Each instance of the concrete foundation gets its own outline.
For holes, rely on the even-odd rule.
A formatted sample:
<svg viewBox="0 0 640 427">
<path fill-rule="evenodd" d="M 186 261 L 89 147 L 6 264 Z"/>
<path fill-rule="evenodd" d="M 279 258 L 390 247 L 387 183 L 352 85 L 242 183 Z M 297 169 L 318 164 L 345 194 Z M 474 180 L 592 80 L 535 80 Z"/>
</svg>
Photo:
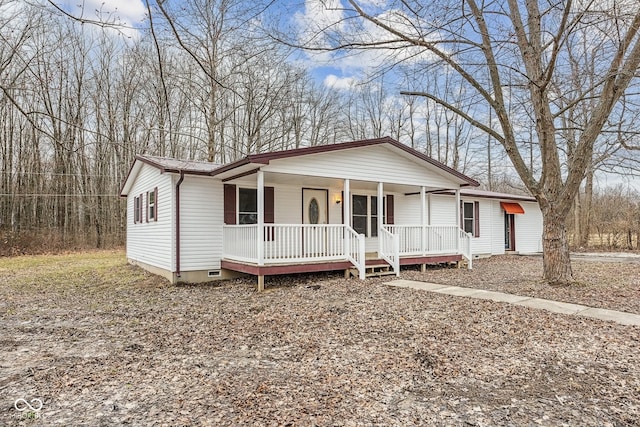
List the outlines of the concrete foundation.
<svg viewBox="0 0 640 427">
<path fill-rule="evenodd" d="M 164 278 L 173 284 L 182 283 L 204 283 L 219 280 L 226 280 L 246 276 L 246 274 L 226 269 L 212 270 L 184 271 L 180 272 L 180 277 L 174 272 L 136 260 L 128 258 L 128 263 L 139 267 L 153 274 L 160 276 Z M 210 275 L 210 271 L 219 271 L 219 274 L 215 275 Z"/>
</svg>

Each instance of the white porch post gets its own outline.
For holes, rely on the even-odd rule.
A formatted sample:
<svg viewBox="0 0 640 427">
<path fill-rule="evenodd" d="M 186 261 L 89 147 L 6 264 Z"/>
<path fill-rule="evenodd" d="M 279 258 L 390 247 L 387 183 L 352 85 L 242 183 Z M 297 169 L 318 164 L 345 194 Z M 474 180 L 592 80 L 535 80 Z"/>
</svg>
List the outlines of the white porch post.
<svg viewBox="0 0 640 427">
<path fill-rule="evenodd" d="M 382 242 L 381 231 L 383 223 L 383 193 L 384 195 L 383 187 L 383 183 L 378 181 L 377 192 L 377 219 L 378 217 L 377 225 L 378 231 L 377 229 L 378 243 L 378 258 L 381 258 L 383 249 L 382 246 Z"/>
<path fill-rule="evenodd" d="M 458 227 L 457 238 L 457 249 L 458 253 L 461 253 L 461 241 L 459 229 L 463 228 L 462 227 L 461 220 L 461 209 L 460 205 L 461 203 L 460 190 L 458 187 L 455 191 L 455 201 L 456 223 Z"/>
<path fill-rule="evenodd" d="M 427 221 L 427 225 L 433 225 L 432 216 L 432 196 L 430 192 L 427 196 L 427 217 L 428 217 Z"/>
<path fill-rule="evenodd" d="M 426 189 L 423 185 L 420 190 L 421 210 L 421 245 L 422 255 L 425 256 L 427 249 L 427 218 L 426 195 Z"/>
<path fill-rule="evenodd" d="M 262 170 L 258 170 L 257 175 L 257 243 L 257 251 L 258 265 L 260 266 L 264 265 L 264 174 Z"/>
<path fill-rule="evenodd" d="M 350 224 L 350 183 L 349 179 L 345 179 L 343 189 L 343 202 L 342 200 L 343 208 L 343 225 L 346 226 Z M 349 251 L 350 252 L 348 235 L 345 226 L 344 235 L 344 255 L 348 257 Z"/>
</svg>

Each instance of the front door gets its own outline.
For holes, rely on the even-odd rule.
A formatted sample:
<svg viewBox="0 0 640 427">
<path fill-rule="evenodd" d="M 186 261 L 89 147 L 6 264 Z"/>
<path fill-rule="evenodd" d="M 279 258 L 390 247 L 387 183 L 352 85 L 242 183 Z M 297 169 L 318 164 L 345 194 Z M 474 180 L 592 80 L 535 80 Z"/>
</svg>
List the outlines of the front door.
<svg viewBox="0 0 640 427">
<path fill-rule="evenodd" d="M 324 189 L 302 189 L 302 196 L 303 224 L 320 225 L 328 223 L 328 190 Z M 326 230 L 320 227 L 315 227 L 304 227 L 303 232 L 303 245 L 307 256 L 322 256 L 326 253 L 327 239 Z"/>
<path fill-rule="evenodd" d="M 505 213 L 505 251 L 515 251 L 515 215 L 511 214 Z"/>
<path fill-rule="evenodd" d="M 303 189 L 303 224 L 328 224 L 328 214 L 327 210 L 328 202 L 328 190 L 322 189 Z"/>
</svg>

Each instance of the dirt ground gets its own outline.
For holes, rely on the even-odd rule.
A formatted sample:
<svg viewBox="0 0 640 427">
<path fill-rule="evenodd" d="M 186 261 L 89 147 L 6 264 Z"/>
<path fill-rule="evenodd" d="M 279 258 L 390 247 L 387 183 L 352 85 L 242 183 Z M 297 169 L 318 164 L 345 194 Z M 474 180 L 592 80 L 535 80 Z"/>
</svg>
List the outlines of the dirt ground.
<svg viewBox="0 0 640 427">
<path fill-rule="evenodd" d="M 619 426 L 640 424 L 640 328 L 580 317 L 556 314 L 519 306 L 384 286 L 387 279 L 345 280 L 340 274 L 305 275 L 267 280 L 267 291 L 257 294 L 253 280 L 245 279 L 210 284 L 173 286 L 126 263 L 122 252 L 92 252 L 83 254 L 0 259 L 0 425 L 108 426 L 113 425 L 403 426 L 410 425 L 578 425 Z M 574 262 L 577 286 L 551 288 L 540 281 L 542 259 L 533 257 L 496 257 L 475 262 L 473 271 L 442 268 L 425 272 L 403 270 L 402 278 L 485 288 L 640 313 L 640 263 Z M 43 401 L 41 411 L 16 410 L 16 399 Z"/>
</svg>

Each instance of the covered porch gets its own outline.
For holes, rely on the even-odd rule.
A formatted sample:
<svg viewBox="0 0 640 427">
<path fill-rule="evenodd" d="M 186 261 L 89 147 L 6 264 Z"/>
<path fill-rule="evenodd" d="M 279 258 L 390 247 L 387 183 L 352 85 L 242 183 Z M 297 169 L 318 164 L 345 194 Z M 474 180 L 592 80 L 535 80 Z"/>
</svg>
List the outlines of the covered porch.
<svg viewBox="0 0 640 427">
<path fill-rule="evenodd" d="M 454 224 L 432 225 L 428 202 L 431 193 L 443 190 L 442 186 L 418 186 L 403 182 L 390 182 L 273 172 L 257 168 L 225 179 L 225 223 L 222 234 L 223 244 L 222 268 L 257 276 L 259 290 L 264 289 L 264 276 L 295 273 L 340 270 L 364 279 L 372 266 L 386 265 L 391 274 L 400 275 L 400 265 L 421 265 L 465 261 L 468 268 L 472 268 L 471 237 L 460 228 L 460 188 L 446 188 L 455 192 L 451 202 L 455 207 Z M 405 198 L 412 198 L 412 213 L 405 212 L 404 204 L 398 202 Z M 255 192 L 255 213 L 252 199 L 248 204 L 246 199 Z"/>
</svg>

